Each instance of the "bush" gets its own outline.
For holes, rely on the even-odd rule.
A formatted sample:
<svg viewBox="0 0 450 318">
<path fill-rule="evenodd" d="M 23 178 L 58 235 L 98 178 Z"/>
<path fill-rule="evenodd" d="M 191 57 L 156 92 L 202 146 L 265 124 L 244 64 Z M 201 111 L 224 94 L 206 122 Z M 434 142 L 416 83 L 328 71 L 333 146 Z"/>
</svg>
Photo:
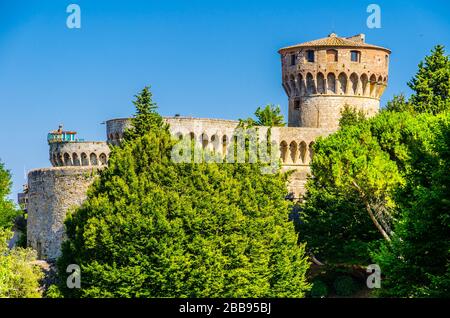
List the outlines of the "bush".
<svg viewBox="0 0 450 318">
<path fill-rule="evenodd" d="M 352 277 L 348 276 L 338 276 L 334 282 L 333 286 L 334 286 L 335 291 L 338 296 L 350 296 L 357 292 L 359 290 L 359 286 L 358 285 Z"/>
<path fill-rule="evenodd" d="M 317 280 L 313 282 L 313 284 L 312 288 L 310 292 L 310 296 L 313 298 L 323 298 L 327 296 L 328 296 L 328 288 L 327 284 L 320 280 Z"/>
</svg>

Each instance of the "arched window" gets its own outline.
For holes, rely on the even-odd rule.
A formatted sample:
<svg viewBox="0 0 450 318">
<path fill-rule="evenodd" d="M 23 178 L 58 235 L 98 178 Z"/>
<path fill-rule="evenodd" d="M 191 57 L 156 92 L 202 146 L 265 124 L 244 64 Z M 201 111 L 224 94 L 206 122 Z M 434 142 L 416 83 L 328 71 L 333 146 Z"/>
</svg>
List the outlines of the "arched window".
<svg viewBox="0 0 450 318">
<path fill-rule="evenodd" d="M 64 166 L 64 163 L 62 155 L 61 155 L 59 152 L 57 156 L 58 166 Z"/>
<path fill-rule="evenodd" d="M 325 80 L 324 76 L 320 71 L 317 75 L 317 93 L 320 94 L 324 94 L 325 92 Z"/>
<path fill-rule="evenodd" d="M 219 135 L 215 134 L 211 137 L 211 144 L 213 145 L 213 149 L 214 151 L 219 150 L 219 145 L 220 141 L 218 136 Z"/>
<path fill-rule="evenodd" d="M 336 92 L 336 78 L 334 74 L 335 73 L 329 73 L 327 76 L 327 93 L 330 94 L 335 94 Z"/>
<path fill-rule="evenodd" d="M 184 139 L 183 138 L 183 134 L 181 132 L 177 132 L 175 135 L 175 139 L 180 140 Z"/>
<path fill-rule="evenodd" d="M 376 77 L 373 73 L 370 78 L 370 96 L 374 97 L 375 93 L 376 83 Z"/>
<path fill-rule="evenodd" d="M 299 146 L 299 158 L 301 163 L 306 163 L 306 159 L 307 147 L 306 143 L 303 141 L 302 141 Z"/>
<path fill-rule="evenodd" d="M 75 166 L 79 166 L 81 165 L 79 157 L 77 153 L 73 153 L 72 155 L 73 161 L 73 165 Z"/>
<path fill-rule="evenodd" d="M 228 140 L 229 140 L 227 136 L 228 135 L 223 135 L 222 140 L 222 154 L 225 156 L 227 153 Z"/>
<path fill-rule="evenodd" d="M 333 49 L 330 49 L 326 51 L 327 55 L 327 61 L 330 62 L 338 62 L 338 51 Z"/>
<path fill-rule="evenodd" d="M 208 135 L 205 133 L 204 132 L 201 136 L 202 148 L 205 149 L 207 148 L 209 141 Z"/>
<path fill-rule="evenodd" d="M 292 92 L 294 96 L 298 95 L 296 87 L 296 84 L 294 75 L 291 74 L 290 77 L 290 82 L 291 92 Z"/>
<path fill-rule="evenodd" d="M 352 91 L 352 93 L 355 95 L 357 95 L 358 89 L 358 77 L 356 73 L 352 73 L 350 77 L 350 81 L 352 86 L 351 85 Z"/>
<path fill-rule="evenodd" d="M 91 165 L 95 166 L 98 165 L 97 155 L 95 153 L 91 153 L 90 156 L 90 161 Z"/>
<path fill-rule="evenodd" d="M 311 73 L 308 73 L 306 77 L 307 93 L 310 94 L 315 94 L 316 92 L 315 84 L 314 81 L 313 77 Z"/>
<path fill-rule="evenodd" d="M 296 163 L 297 159 L 297 143 L 294 141 L 292 141 L 289 146 L 290 154 L 290 160 L 292 163 Z"/>
<path fill-rule="evenodd" d="M 81 162 L 82 166 L 89 166 L 89 160 L 86 153 L 82 153 L 81 156 Z"/>
<path fill-rule="evenodd" d="M 298 74 L 297 77 L 297 86 L 299 91 L 299 95 L 302 96 L 304 96 L 306 91 L 304 80 L 302 74 Z"/>
<path fill-rule="evenodd" d="M 107 164 L 107 158 L 106 154 L 102 153 L 101 153 L 99 157 L 100 165 L 101 165 L 103 166 Z"/>
<path fill-rule="evenodd" d="M 280 149 L 281 157 L 282 162 L 285 163 L 287 160 L 287 143 L 284 141 L 282 141 L 280 145 Z"/>
<path fill-rule="evenodd" d="M 361 81 L 362 95 L 365 96 L 367 95 L 367 90 L 368 78 L 367 74 L 363 74 L 362 76 L 361 74 Z"/>
<path fill-rule="evenodd" d="M 345 73 L 340 73 L 339 77 L 338 75 L 339 91 L 338 89 L 339 94 L 346 94 L 347 88 L 347 77 Z"/>
<path fill-rule="evenodd" d="M 314 142 L 311 142 L 309 145 L 308 149 L 309 151 L 309 160 L 312 161 L 314 154 L 313 145 L 314 147 Z"/>
</svg>

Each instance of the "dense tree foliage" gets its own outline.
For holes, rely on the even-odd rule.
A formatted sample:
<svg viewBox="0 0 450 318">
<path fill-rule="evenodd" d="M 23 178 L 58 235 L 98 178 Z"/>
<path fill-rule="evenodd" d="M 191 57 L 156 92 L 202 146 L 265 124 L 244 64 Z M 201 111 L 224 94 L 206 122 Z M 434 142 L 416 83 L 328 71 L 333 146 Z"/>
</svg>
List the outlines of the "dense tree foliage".
<svg viewBox="0 0 450 318">
<path fill-rule="evenodd" d="M 81 289 L 70 290 L 64 287 L 65 278 L 61 277 L 60 289 L 65 296 L 74 297 L 302 297 L 309 288 L 305 276 L 309 266 L 303 245 L 298 246 L 293 223 L 288 221 L 288 213 L 291 205 L 286 199 L 286 176 L 282 174 L 261 174 L 260 164 L 174 163 L 170 156 L 174 141 L 154 108 L 150 109 L 152 104 L 145 89 L 137 98 L 136 105 L 138 112 L 133 122 L 132 134 L 128 134 L 123 144 L 113 149 L 108 168 L 104 170 L 89 191 L 87 200 L 80 209 L 70 215 L 66 223 L 68 240 L 63 247 L 63 255 L 59 262 L 60 272 L 64 274 L 67 264 L 79 264 L 81 268 Z"/>
<path fill-rule="evenodd" d="M 449 128 L 450 116 L 447 112 L 437 116 L 427 114 L 415 115 L 408 112 L 395 112 L 385 111 L 375 117 L 359 123 L 345 126 L 331 136 L 318 140 L 314 146 L 315 154 L 311 167 L 314 177 L 309 180 L 307 185 L 308 191 L 298 226 L 301 241 L 307 242 L 309 249 L 324 261 L 334 263 L 341 262 L 367 264 L 371 261 L 379 264 L 385 277 L 381 294 L 387 296 L 449 296 L 448 270 L 450 245 L 449 210 L 450 195 L 449 188 Z"/>
<path fill-rule="evenodd" d="M 444 47 L 442 45 L 438 45 L 432 50 L 431 55 L 425 57 L 425 60 L 420 62 L 418 71 L 413 79 L 407 84 L 414 92 L 410 99 L 410 102 L 413 106 L 415 111 L 421 113 L 425 112 L 426 113 L 437 114 L 443 111 L 450 110 L 450 58 L 445 53 Z"/>
<path fill-rule="evenodd" d="M 36 254 L 33 250 L 16 247 L 10 250 L 8 247 L 8 243 L 12 237 L 12 229 L 16 218 L 20 215 L 20 211 L 18 211 L 11 200 L 7 199 L 7 195 L 10 193 L 11 185 L 11 178 L 9 172 L 5 169 L 3 164 L 0 162 L 0 298 L 40 297 L 39 286 L 39 280 L 43 277 L 40 269 L 31 263 L 36 259 Z"/>
<path fill-rule="evenodd" d="M 358 110 L 355 108 L 347 104 L 345 104 L 341 112 L 341 116 L 339 122 L 339 127 L 342 127 L 351 125 L 355 125 L 365 120 L 366 118 L 365 114 L 362 110 Z"/>
<path fill-rule="evenodd" d="M 241 121 L 250 126 L 261 126 L 276 127 L 285 126 L 283 115 L 281 113 L 280 107 L 272 104 L 267 104 L 264 108 L 258 107 L 254 114 L 257 119 L 249 118 Z"/>
<path fill-rule="evenodd" d="M 400 95 L 395 95 L 392 100 L 388 101 L 385 108 L 384 107 L 383 111 L 400 112 L 414 112 L 414 108 L 411 103 L 410 104 L 404 94 L 398 94 Z"/>
<path fill-rule="evenodd" d="M 39 281 L 43 278 L 43 274 L 39 267 L 33 264 L 36 259 L 36 253 L 33 249 L 18 248 L 8 249 L 8 241 L 12 236 L 12 232 L 4 229 L 0 229 L 0 298 L 32 298 L 41 297 Z"/>
<path fill-rule="evenodd" d="M 430 116 L 422 116 L 418 119 L 427 123 L 428 129 L 417 133 L 416 137 L 410 144 L 411 154 L 409 162 L 409 168 L 405 174 L 406 185 L 399 190 L 396 199 L 402 212 L 401 219 L 397 224 L 395 237 L 391 244 L 384 244 L 381 249 L 373 254 L 374 258 L 380 265 L 385 276 L 384 285 L 380 292 L 383 296 L 406 297 L 450 297 L 450 166 L 450 114 L 446 113 L 436 117 Z"/>
<path fill-rule="evenodd" d="M 20 211 L 17 210 L 12 201 L 6 197 L 10 194 L 11 184 L 11 177 L 9 171 L 6 170 L 3 163 L 0 160 L 0 228 L 5 229 L 10 229 L 14 224 L 14 220 L 20 215 Z"/>
</svg>

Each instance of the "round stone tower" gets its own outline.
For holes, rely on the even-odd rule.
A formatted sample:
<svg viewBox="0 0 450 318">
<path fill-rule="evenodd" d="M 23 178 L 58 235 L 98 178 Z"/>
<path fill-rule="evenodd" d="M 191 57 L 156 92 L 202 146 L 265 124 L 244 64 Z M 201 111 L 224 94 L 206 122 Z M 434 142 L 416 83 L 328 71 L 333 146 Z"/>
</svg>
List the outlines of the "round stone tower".
<svg viewBox="0 0 450 318">
<path fill-rule="evenodd" d="M 294 127 L 303 127 L 337 129 L 341 110 L 346 104 L 364 111 L 368 116 L 372 116 L 378 112 L 380 105 L 379 101 L 387 85 L 390 50 L 385 48 L 365 43 L 365 36 L 361 34 L 352 37 L 342 38 L 333 33 L 326 38 L 321 39 L 286 47 L 279 50 L 282 62 L 282 84 L 289 98 L 288 125 Z"/>
</svg>

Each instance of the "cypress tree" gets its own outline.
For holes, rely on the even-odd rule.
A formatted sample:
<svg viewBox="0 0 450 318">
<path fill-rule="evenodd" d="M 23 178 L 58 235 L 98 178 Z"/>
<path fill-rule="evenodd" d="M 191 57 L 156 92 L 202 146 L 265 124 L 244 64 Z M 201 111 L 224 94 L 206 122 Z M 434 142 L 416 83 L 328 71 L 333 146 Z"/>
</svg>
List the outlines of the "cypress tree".
<svg viewBox="0 0 450 318">
<path fill-rule="evenodd" d="M 65 277 L 61 277 L 60 291 L 67 297 L 302 297 L 310 287 L 305 276 L 309 265 L 303 245 L 298 245 L 294 225 L 287 219 L 292 204 L 286 200 L 286 176 L 282 174 L 261 174 L 261 164 L 237 163 L 174 163 L 169 156 L 175 142 L 150 101 L 148 92 L 146 88 L 135 100 L 137 113 L 122 145 L 113 149 L 108 168 L 104 170 L 88 192 L 88 198 L 81 208 L 71 214 L 66 222 L 68 239 L 63 246 L 63 254 L 59 261 L 60 273 L 64 273 L 67 264 L 78 264 L 81 268 L 81 289 L 65 289 Z"/>
</svg>

